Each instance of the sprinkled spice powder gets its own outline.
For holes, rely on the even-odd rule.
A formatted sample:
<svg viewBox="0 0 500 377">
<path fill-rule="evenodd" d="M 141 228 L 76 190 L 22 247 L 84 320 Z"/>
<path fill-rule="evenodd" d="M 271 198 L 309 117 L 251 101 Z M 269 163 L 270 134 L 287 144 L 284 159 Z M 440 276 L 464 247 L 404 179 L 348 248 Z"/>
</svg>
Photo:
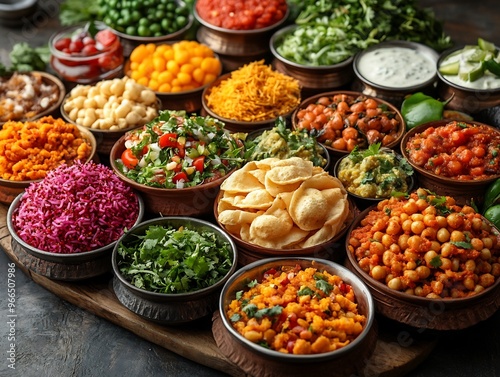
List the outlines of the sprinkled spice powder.
<svg viewBox="0 0 500 377">
<path fill-rule="evenodd" d="M 44 251 L 59 253 L 79 253 L 97 249 L 117 240 L 123 233 L 125 229 L 130 229 L 135 223 L 139 214 L 139 205 L 137 197 L 133 190 L 118 178 L 109 167 L 91 162 L 85 163 L 77 162 L 71 166 L 63 165 L 49 172 L 44 180 L 31 184 L 26 190 L 13 214 L 13 225 L 20 238 L 30 245 Z"/>
</svg>

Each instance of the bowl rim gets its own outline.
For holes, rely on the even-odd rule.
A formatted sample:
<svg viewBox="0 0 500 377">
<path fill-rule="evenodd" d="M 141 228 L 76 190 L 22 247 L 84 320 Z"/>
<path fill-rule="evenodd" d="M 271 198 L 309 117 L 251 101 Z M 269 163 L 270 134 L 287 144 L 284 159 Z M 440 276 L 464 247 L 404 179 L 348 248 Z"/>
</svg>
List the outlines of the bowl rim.
<svg viewBox="0 0 500 377">
<path fill-rule="evenodd" d="M 399 109 L 391 103 L 383 99 L 370 95 L 364 94 L 363 92 L 348 90 L 336 90 L 334 91 L 322 92 L 303 99 L 299 105 L 294 110 L 291 115 L 292 128 L 296 129 L 296 120 L 297 114 L 301 109 L 305 108 L 305 105 L 312 103 L 317 99 L 324 96 L 331 97 L 338 94 L 344 94 L 357 97 L 362 96 L 368 99 L 373 99 L 379 103 L 388 107 L 400 121 L 399 129 L 395 140 L 384 147 L 392 148 L 399 146 L 403 137 L 406 133 L 406 123 Z M 330 151 L 337 154 L 349 154 L 349 151 L 337 149 L 327 145 L 323 145 Z"/>
<path fill-rule="evenodd" d="M 414 136 L 415 134 L 420 133 L 431 127 L 441 127 L 446 125 L 457 120 L 449 119 L 440 119 L 442 120 L 433 121 L 422 124 L 412 128 L 404 134 L 401 140 L 400 147 L 402 156 L 404 157 L 413 168 L 415 172 L 429 178 L 442 181 L 444 183 L 452 185 L 466 185 L 473 186 L 482 185 L 500 178 L 500 174 L 490 176 L 489 178 L 483 179 L 461 180 L 454 178 L 440 176 L 424 169 L 423 167 L 418 166 L 412 161 L 410 159 L 407 152 L 406 145 L 410 138 Z M 497 128 L 484 123 L 473 121 L 456 121 L 460 122 L 478 125 L 485 126 L 494 131 L 500 136 L 500 130 Z"/>
<path fill-rule="evenodd" d="M 372 210 L 377 209 L 377 203 L 363 210 L 354 220 L 350 226 L 346 234 L 345 244 L 345 248 L 347 255 L 347 259 L 356 271 L 356 275 L 367 284 L 370 289 L 374 289 L 385 294 L 389 294 L 399 300 L 404 302 L 413 303 L 424 305 L 431 303 L 443 303 L 447 306 L 454 306 L 475 301 L 490 293 L 500 285 L 500 277 L 497 278 L 494 284 L 488 287 L 481 292 L 471 296 L 463 298 L 442 298 L 434 299 L 418 296 L 408 294 L 404 292 L 393 290 L 386 285 L 375 279 L 365 272 L 359 265 L 356 259 L 348 248 L 350 234 L 359 224 L 362 219 Z M 492 223 L 481 215 L 482 219 L 488 221 L 497 232 L 500 232 Z"/>
<path fill-rule="evenodd" d="M 276 48 L 276 43 L 287 34 L 290 34 L 301 26 L 297 24 L 292 24 L 279 29 L 271 36 L 269 43 L 270 50 L 272 54 L 275 58 L 283 63 L 293 67 L 304 69 L 308 69 L 316 71 L 320 74 L 324 70 L 329 70 L 337 68 L 343 68 L 352 64 L 353 63 L 355 54 L 352 55 L 346 59 L 338 63 L 329 65 L 317 65 L 319 66 L 307 65 L 301 64 L 287 59 L 280 54 L 279 53 Z"/>
<path fill-rule="evenodd" d="M 290 12 L 290 5 L 288 5 L 285 13 L 283 17 L 275 23 L 266 27 L 257 29 L 250 29 L 246 30 L 236 29 L 229 29 L 217 26 L 210 23 L 201 17 L 197 11 L 197 6 L 198 0 L 196 0 L 193 5 L 192 12 L 193 18 L 203 26 L 213 31 L 221 33 L 237 35 L 246 36 L 250 36 L 263 33 L 274 30 L 284 24 L 287 20 L 289 16 Z"/>
<path fill-rule="evenodd" d="M 344 266 L 329 260 L 320 258 L 304 257 L 285 257 L 280 257 L 266 258 L 252 262 L 242 267 L 229 277 L 225 283 L 220 294 L 219 307 L 220 316 L 226 330 L 230 332 L 234 338 L 247 347 L 257 352 L 266 356 L 279 359 L 290 362 L 315 362 L 324 361 L 334 357 L 341 356 L 355 349 L 357 345 L 361 343 L 370 331 L 375 321 L 375 302 L 368 286 L 361 278 Z M 281 266 L 293 263 L 300 263 L 308 266 L 314 264 L 320 265 L 320 268 L 326 268 L 331 273 L 339 276 L 354 288 L 358 305 L 360 293 L 366 302 L 366 314 L 367 321 L 361 333 L 351 342 L 347 345 L 339 349 L 324 353 L 300 355 L 281 353 L 277 351 L 265 348 L 248 340 L 239 334 L 230 324 L 225 311 L 226 307 L 225 299 L 229 300 L 227 296 L 232 285 L 236 283 L 246 273 L 257 270 L 264 270 L 277 265 Z"/>
<path fill-rule="evenodd" d="M 491 89 L 471 88 L 465 87 L 450 81 L 445 77 L 448 75 L 444 75 L 439 71 L 439 67 L 442 61 L 446 58 L 451 54 L 459 50 L 464 49 L 465 45 L 455 46 L 448 49 L 442 52 L 438 59 L 436 64 L 437 70 L 437 75 L 441 82 L 455 89 L 470 93 L 480 93 L 484 94 L 491 93 L 500 93 L 500 87 Z"/>
<path fill-rule="evenodd" d="M 235 243 L 229 236 L 225 230 L 206 220 L 201 219 L 189 216 L 162 216 L 143 221 L 135 225 L 122 235 L 116 242 L 113 247 L 112 258 L 112 269 L 114 274 L 121 284 L 130 291 L 141 296 L 147 296 L 158 299 L 171 299 L 184 298 L 182 299 L 194 298 L 209 293 L 222 286 L 231 275 L 236 271 L 237 267 L 238 251 Z M 214 284 L 191 292 L 177 293 L 162 293 L 150 291 L 136 287 L 128 281 L 121 273 L 117 264 L 118 254 L 118 248 L 122 241 L 129 236 L 133 236 L 135 231 L 140 229 L 142 235 L 142 230 L 147 228 L 150 224 L 167 224 L 171 222 L 178 223 L 184 223 L 196 224 L 197 228 L 199 226 L 210 228 L 213 232 L 218 234 L 227 241 L 232 252 L 232 265 L 228 272 L 218 281 Z"/>
<path fill-rule="evenodd" d="M 68 262 L 76 259 L 83 260 L 89 260 L 109 250 L 117 241 L 117 240 L 109 244 L 93 250 L 77 253 L 57 253 L 45 251 L 37 248 L 24 241 L 17 233 L 12 222 L 12 218 L 15 210 L 19 207 L 21 200 L 25 193 L 24 192 L 17 195 L 16 197 L 9 206 L 7 213 L 7 226 L 10 234 L 16 242 L 31 254 L 45 260 L 57 262 Z M 136 196 L 138 203 L 138 214 L 134 226 L 142 221 L 145 211 L 144 202 L 140 194 L 134 191 L 134 195 Z"/>
<path fill-rule="evenodd" d="M 378 43 L 356 53 L 353 62 L 353 69 L 355 74 L 359 80 L 372 87 L 377 89 L 395 92 L 402 91 L 412 91 L 427 87 L 436 82 L 438 76 L 437 73 L 437 63 L 440 55 L 433 49 L 421 43 L 403 40 L 387 40 Z M 360 72 L 358 68 L 359 62 L 363 56 L 372 51 L 386 47 L 401 47 L 420 52 L 428 58 L 434 64 L 436 72 L 434 74 L 431 78 L 421 83 L 415 85 L 399 87 L 392 87 L 376 83 L 364 77 Z"/>
<path fill-rule="evenodd" d="M 55 111 L 59 108 L 66 94 L 66 89 L 64 85 L 60 79 L 54 75 L 50 73 L 43 71 L 39 71 L 21 72 L 17 71 L 16 73 L 20 74 L 31 75 L 41 75 L 42 81 L 47 81 L 51 82 L 56 85 L 59 91 L 59 96 L 57 100 L 48 108 L 32 117 L 13 120 L 11 121 L 19 122 L 23 122 L 34 121 L 46 116 Z M 13 73 L 6 75 L 1 78 L 11 77 L 14 72 Z M 4 124 L 7 122 L 0 122 L 0 128 Z"/>
</svg>

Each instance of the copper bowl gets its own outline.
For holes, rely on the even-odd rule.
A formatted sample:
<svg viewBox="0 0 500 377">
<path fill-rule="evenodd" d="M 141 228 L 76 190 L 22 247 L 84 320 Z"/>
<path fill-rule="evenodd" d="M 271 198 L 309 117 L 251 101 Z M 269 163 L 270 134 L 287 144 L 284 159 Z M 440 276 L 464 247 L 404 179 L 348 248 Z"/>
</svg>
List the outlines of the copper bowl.
<svg viewBox="0 0 500 377">
<path fill-rule="evenodd" d="M 437 74 L 439 79 L 438 81 L 437 90 L 440 98 L 451 98 L 450 102 L 447 104 L 447 108 L 454 110 L 461 111 L 468 114 L 474 114 L 482 110 L 483 110 L 500 105 L 500 87 L 495 89 L 479 89 L 466 87 L 451 81 L 450 76 L 444 75 L 438 70 Z M 437 63 L 437 67 L 450 55 L 463 48 L 463 46 L 450 49 L 442 53 Z"/>
<path fill-rule="evenodd" d="M 450 120 L 442 120 L 438 121 L 426 123 L 411 129 L 404 135 L 401 141 L 401 153 L 407 160 L 414 169 L 417 181 L 419 186 L 427 189 L 439 195 L 451 196 L 460 204 L 472 203 L 473 202 L 477 205 L 481 205 L 484 199 L 487 187 L 494 181 L 500 177 L 500 170 L 497 174 L 485 179 L 477 179 L 464 181 L 456 178 L 450 178 L 436 175 L 415 164 L 409 157 L 409 153 L 406 147 L 407 143 L 413 136 L 422 132 L 430 127 L 440 127 L 444 126 L 450 122 Z M 497 128 L 477 122 L 473 121 L 469 123 L 486 126 L 496 133 L 500 133 Z"/>
<path fill-rule="evenodd" d="M 232 275 L 225 284 L 220 295 L 218 317 L 214 322 L 212 329 L 217 345 L 223 354 L 247 373 L 256 376 L 275 376 L 282 375 L 297 376 L 329 370 L 336 376 L 358 375 L 375 349 L 376 332 L 375 313 L 373 300 L 369 291 L 363 282 L 354 274 L 341 265 L 321 258 L 296 257 L 283 257 L 267 258 L 252 263 L 241 268 Z M 273 268 L 279 270 L 282 266 L 293 268 L 297 265 L 303 268 L 314 267 L 320 270 L 324 270 L 339 277 L 353 288 L 356 298 L 359 312 L 366 316 L 367 320 L 364 328 L 357 338 L 346 346 L 330 352 L 299 355 L 283 353 L 272 350 L 250 341 L 243 337 L 232 325 L 226 313 L 229 305 L 239 291 L 246 289 L 249 281 L 260 280 L 265 272 Z"/>
<path fill-rule="evenodd" d="M 167 216 L 204 216 L 212 212 L 214 202 L 219 192 L 221 183 L 232 173 L 230 172 L 224 176 L 210 182 L 196 186 L 179 189 L 170 189 L 153 187 L 138 183 L 122 174 L 116 162 L 120 157 L 125 149 L 125 142 L 126 134 L 116 141 L 111 150 L 110 155 L 110 164 L 115 173 L 125 182 L 133 188 L 142 194 L 145 205 L 146 211 L 151 214 Z"/>
<path fill-rule="evenodd" d="M 382 42 L 371 46 L 357 53 L 354 58 L 353 67 L 356 78 L 352 85 L 353 89 L 374 97 L 385 100 L 398 107 L 400 107 L 406 96 L 416 92 L 423 92 L 430 95 L 434 94 L 435 87 L 437 80 L 436 64 L 439 56 L 437 52 L 428 46 L 414 42 L 399 40 L 391 40 Z M 433 67 L 434 74 L 429 78 L 413 85 L 405 84 L 405 80 L 401 80 L 401 84 L 396 87 L 386 85 L 382 80 L 376 82 L 365 77 L 363 74 L 360 63 L 366 55 L 375 52 L 380 49 L 393 48 L 393 47 L 406 49 L 416 53 L 430 63 Z M 373 72 L 374 68 L 369 70 Z M 444 99 L 449 97 L 440 97 Z"/>
<path fill-rule="evenodd" d="M 376 312 L 387 318 L 416 328 L 438 330 L 458 330 L 467 328 L 492 316 L 500 307 L 500 278 L 496 279 L 495 283 L 478 294 L 465 298 L 429 298 L 412 295 L 389 288 L 386 284 L 376 280 L 360 267 L 353 253 L 349 251 L 349 238 L 352 231 L 357 228 L 370 211 L 377 208 L 376 204 L 361 212 L 352 223 L 347 232 L 345 246 L 347 252 L 346 267 L 358 276 L 368 287 L 374 298 Z M 499 235 L 498 229 L 494 228 L 494 232 Z"/>
<path fill-rule="evenodd" d="M 274 24 L 264 28 L 249 30 L 232 30 L 216 26 L 204 20 L 197 12 L 195 3 L 193 7 L 193 14 L 199 25 L 196 35 L 196 39 L 200 42 L 208 46 L 219 55 L 224 67 L 224 71 L 232 71 L 250 62 L 267 58 L 270 53 L 269 46 L 262 42 L 269 40 L 275 30 L 282 26 L 287 20 L 289 13 L 289 8 L 281 20 Z"/>
<path fill-rule="evenodd" d="M 3 179 L 0 179 L 0 202 L 5 204 L 9 204 L 20 194 L 24 192 L 24 191 L 31 183 L 40 181 L 41 179 L 37 180 L 21 181 L 15 181 Z M 91 146 L 91 152 L 85 162 L 87 162 L 95 159 L 97 147 L 97 143 L 95 138 L 93 134 L 86 128 L 81 126 L 76 125 L 76 126 L 82 135 L 87 141 Z"/>
<path fill-rule="evenodd" d="M 157 323 L 173 325 L 194 321 L 210 315 L 216 310 L 221 289 L 227 280 L 236 270 L 238 253 L 235 245 L 225 232 L 207 221 L 189 217 L 181 217 L 171 216 L 151 219 L 138 224 L 125 233 L 117 242 L 114 247 L 112 257 L 112 265 L 114 274 L 113 283 L 113 289 L 119 301 L 131 311 L 146 319 Z M 120 244 L 144 235 L 146 230 L 152 225 L 156 225 L 179 228 L 185 226 L 193 230 L 204 231 L 214 233 L 218 241 L 227 243 L 232 253 L 232 264 L 228 272 L 218 281 L 212 285 L 192 292 L 182 293 L 159 293 L 136 287 L 120 272 L 119 263 L 120 257 L 118 250 Z"/>
<path fill-rule="evenodd" d="M 337 89 L 351 82 L 353 75 L 353 55 L 342 62 L 336 64 L 325 66 L 308 66 L 294 62 L 280 55 L 277 48 L 285 36 L 293 33 L 299 26 L 294 24 L 281 28 L 274 33 L 270 40 L 270 49 L 273 56 L 273 64 L 277 71 L 288 75 L 297 79 L 301 85 L 304 96 L 312 95 L 323 92 Z"/>
<path fill-rule="evenodd" d="M 15 210 L 19 207 L 21 198 L 25 194 L 19 194 L 14 200 L 9 207 L 7 217 L 7 227 L 12 237 L 11 244 L 13 252 L 21 263 L 30 270 L 38 274 L 55 280 L 66 281 L 78 281 L 88 279 L 102 275 L 111 271 L 111 256 L 113 248 L 117 241 L 113 242 L 108 245 L 86 252 L 67 254 L 55 253 L 42 250 L 31 245 L 22 240 L 17 233 L 12 221 L 12 217 Z M 141 196 L 136 195 L 139 206 L 138 216 L 135 224 L 141 223 L 144 213 L 144 205 Z"/>
<path fill-rule="evenodd" d="M 344 94 L 357 97 L 362 96 L 376 100 L 378 104 L 387 107 L 388 110 L 395 114 L 395 118 L 399 121 L 399 125 L 395 139 L 383 147 L 399 150 L 400 143 L 406 131 L 406 124 L 398 108 L 392 104 L 382 99 L 363 94 L 363 93 L 355 91 L 336 91 L 320 93 L 304 99 L 291 115 L 292 128 L 297 128 L 297 114 L 301 109 L 305 109 L 309 104 L 316 103 L 317 100 L 322 97 L 332 97 L 338 94 Z M 344 156 L 349 154 L 350 152 L 346 150 L 340 150 L 328 145 L 324 145 L 329 152 L 334 165 L 337 160 Z"/>
</svg>

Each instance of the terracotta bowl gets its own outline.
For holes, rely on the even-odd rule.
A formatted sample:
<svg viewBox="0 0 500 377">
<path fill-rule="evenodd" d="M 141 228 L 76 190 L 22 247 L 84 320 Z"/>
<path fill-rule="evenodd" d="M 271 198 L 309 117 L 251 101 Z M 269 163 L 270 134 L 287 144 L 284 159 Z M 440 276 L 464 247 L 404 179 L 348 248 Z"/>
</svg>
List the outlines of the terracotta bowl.
<svg viewBox="0 0 500 377">
<path fill-rule="evenodd" d="M 241 268 L 232 275 L 225 284 L 220 296 L 218 313 L 214 316 L 215 320 L 212 327 L 212 331 L 219 350 L 231 361 L 236 364 L 247 373 L 257 377 L 275 375 L 301 376 L 326 370 L 333 370 L 335 376 L 357 375 L 364 367 L 364 362 L 368 360 L 374 349 L 374 340 L 376 340 L 375 312 L 371 294 L 363 282 L 354 274 L 342 266 L 331 261 L 317 258 L 297 257 L 268 258 L 257 261 Z M 288 267 L 293 269 L 297 264 L 304 269 L 310 267 L 338 276 L 347 284 L 351 285 L 356 298 L 359 312 L 367 317 L 365 326 L 361 333 L 349 344 L 336 350 L 323 353 L 301 355 L 278 352 L 248 340 L 239 333 L 232 325 L 227 313 L 228 305 L 235 299 L 237 292 L 247 289 L 248 282 L 254 280 L 261 281 L 263 274 L 271 269 L 279 270 L 283 267 Z"/>
<path fill-rule="evenodd" d="M 297 114 L 301 109 L 305 109 L 310 104 L 315 104 L 320 97 L 332 97 L 338 94 L 344 94 L 357 97 L 361 96 L 374 99 L 378 102 L 379 106 L 384 106 L 393 113 L 395 118 L 400 122 L 397 130 L 395 139 L 391 142 L 382 146 L 392 149 L 399 150 L 400 143 L 406 130 L 406 124 L 398 108 L 392 104 L 384 100 L 364 94 L 360 92 L 352 91 L 340 91 L 326 92 L 314 95 L 303 100 L 291 115 L 292 128 L 297 128 L 298 121 Z M 334 148 L 330 145 L 324 145 L 329 152 L 332 160 L 332 164 L 335 164 L 338 159 L 350 153 L 349 151 Z M 366 145 L 361 147 L 366 149 Z"/>
<path fill-rule="evenodd" d="M 114 275 L 113 282 L 113 289 L 119 301 L 131 311 L 153 322 L 170 325 L 191 322 L 211 315 L 217 309 L 218 299 L 223 285 L 236 269 L 238 253 L 235 245 L 225 232 L 207 221 L 188 217 L 162 217 L 148 220 L 136 225 L 120 238 L 113 249 L 112 262 Z M 225 276 L 212 285 L 195 291 L 184 293 L 159 293 L 136 287 L 120 272 L 120 261 L 122 257 L 118 254 L 119 244 L 125 244 L 139 236 L 143 236 L 150 225 L 155 225 L 178 228 L 184 226 L 196 231 L 214 233 L 218 242 L 228 244 L 232 255 L 232 264 Z"/>
<path fill-rule="evenodd" d="M 325 66 L 309 66 L 297 63 L 284 57 L 278 52 L 277 48 L 282 42 L 283 38 L 293 33 L 299 27 L 295 24 L 281 28 L 274 33 L 270 39 L 270 48 L 273 58 L 273 64 L 277 71 L 288 75 L 297 79 L 302 87 L 302 92 L 304 96 L 310 96 L 315 94 L 333 90 L 340 88 L 350 83 L 353 78 L 353 55 L 342 62 L 336 64 Z"/>
<path fill-rule="evenodd" d="M 116 241 L 100 248 L 86 252 L 70 254 L 62 254 L 41 250 L 27 243 L 20 238 L 13 224 L 12 219 L 13 213 L 19 206 L 23 194 L 19 194 L 14 200 L 9 207 L 7 217 L 7 227 L 12 237 L 11 242 L 12 249 L 17 258 L 26 268 L 38 274 L 55 280 L 68 281 L 80 281 L 96 277 L 102 275 L 111 271 L 111 254 Z M 137 195 L 139 206 L 138 216 L 135 224 L 141 223 L 144 213 L 144 205 L 141 197 Z"/>
<path fill-rule="evenodd" d="M 500 280 L 498 277 L 495 283 L 478 294 L 465 298 L 429 298 L 412 295 L 402 291 L 397 291 L 390 288 L 384 283 L 375 279 L 359 266 L 355 256 L 349 250 L 349 239 L 353 230 L 360 226 L 360 222 L 365 218 L 370 211 L 376 209 L 377 205 L 373 205 L 361 212 L 352 223 L 346 235 L 346 244 L 347 258 L 345 262 L 346 267 L 358 276 L 368 287 L 374 298 L 376 311 L 384 317 L 415 328 L 437 330 L 441 331 L 450 330 L 458 330 L 470 327 L 488 318 L 496 312 L 500 306 Z M 498 229 L 494 228 L 494 233 L 499 234 Z"/>
<path fill-rule="evenodd" d="M 413 136 L 422 132 L 430 127 L 443 127 L 451 120 L 441 120 L 434 122 L 426 123 L 411 129 L 404 135 L 401 141 L 401 153 L 408 161 L 415 171 L 417 181 L 419 186 L 428 189 L 437 194 L 450 196 L 454 198 L 461 204 L 473 202 L 480 205 L 483 201 L 487 187 L 494 181 L 500 177 L 500 170 L 497 175 L 493 175 L 486 179 L 477 179 L 464 181 L 454 178 L 449 178 L 436 175 L 415 164 L 409 157 L 409 153 L 406 146 L 408 142 Z M 466 122 L 485 126 L 489 128 L 494 132 L 500 135 L 500 131 L 494 127 L 473 121 L 474 122 Z"/>
<path fill-rule="evenodd" d="M 357 212 L 354 202 L 348 198 L 350 207 L 348 216 L 342 228 L 334 237 L 327 241 L 320 244 L 304 248 L 286 249 L 274 249 L 258 245 L 245 241 L 233 233 L 227 232 L 229 236 L 237 244 L 239 255 L 238 262 L 241 267 L 265 258 L 286 257 L 305 257 L 329 259 L 329 260 L 340 261 L 345 257 L 343 247 L 344 237 Z M 215 200 L 213 209 L 216 222 L 222 229 L 226 230 L 224 225 L 219 222 L 218 217 L 218 202 L 224 193 L 219 192 L 217 199 Z"/>
<path fill-rule="evenodd" d="M 454 110 L 461 111 L 468 114 L 474 114 L 487 109 L 500 105 L 500 88 L 494 89 L 478 89 L 465 87 L 451 81 L 448 76 L 441 74 L 438 69 L 437 75 L 439 79 L 437 86 L 437 91 L 440 98 L 448 98 L 452 97 L 451 101 L 447 104 L 447 108 Z M 463 48 L 465 46 L 458 46 L 443 52 L 439 58 L 437 65 L 439 67 L 442 61 L 452 54 Z"/>
<path fill-rule="evenodd" d="M 364 93 L 387 101 L 393 104 L 399 108 L 406 96 L 416 92 L 423 92 L 433 96 L 437 79 L 436 64 L 439 56 L 437 52 L 428 46 L 414 42 L 399 40 L 391 40 L 382 42 L 371 46 L 357 53 L 354 58 L 353 67 L 356 79 L 352 85 L 353 89 Z M 362 68 L 361 62 L 370 54 L 375 53 L 383 49 L 389 49 L 392 48 L 401 48 L 417 54 L 425 59 L 433 68 L 433 75 L 424 80 L 419 81 L 412 85 L 408 85 L 405 81 L 401 80 L 398 86 L 390 86 L 384 83 L 383 79 L 375 81 L 366 77 L 366 73 Z M 449 97 L 440 97 L 444 99 Z"/>
<path fill-rule="evenodd" d="M 220 185 L 230 174 L 210 182 L 197 186 L 178 189 L 167 189 L 147 186 L 136 182 L 122 174 L 116 163 L 125 149 L 125 135 L 116 141 L 110 152 L 110 161 L 111 167 L 118 176 L 125 182 L 142 194 L 145 204 L 146 211 L 152 214 L 168 216 L 203 216 L 211 213 L 215 199 L 219 193 Z"/>
<path fill-rule="evenodd" d="M 9 204 L 32 183 L 41 180 L 19 181 L 15 181 L 0 179 L 0 202 L 5 204 Z M 93 134 L 86 128 L 76 125 L 83 136 L 88 142 L 91 145 L 92 149 L 90 154 L 86 161 L 90 161 L 95 159 L 97 147 L 97 143 L 95 138 Z"/>
<path fill-rule="evenodd" d="M 206 87 L 204 88 L 201 99 L 202 101 L 202 114 L 211 116 L 224 122 L 226 129 L 232 132 L 242 132 L 247 133 L 265 128 L 274 127 L 277 117 L 269 119 L 256 121 L 241 121 L 239 120 L 226 118 L 215 113 L 208 105 L 206 98 L 214 87 L 218 86 L 223 81 L 231 77 L 231 73 L 227 73 L 222 75 L 217 79 Z M 289 119 L 294 110 L 294 108 L 288 112 L 278 115 Z"/>
</svg>

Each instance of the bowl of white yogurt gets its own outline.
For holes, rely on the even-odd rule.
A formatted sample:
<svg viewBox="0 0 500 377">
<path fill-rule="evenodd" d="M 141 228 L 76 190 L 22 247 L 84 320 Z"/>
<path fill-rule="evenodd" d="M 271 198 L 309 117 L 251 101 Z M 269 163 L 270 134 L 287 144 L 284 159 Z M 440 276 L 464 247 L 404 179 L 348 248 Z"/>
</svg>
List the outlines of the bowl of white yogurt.
<svg viewBox="0 0 500 377">
<path fill-rule="evenodd" d="M 439 80 L 437 86 L 439 98 L 451 98 L 451 101 L 447 104 L 447 108 L 464 112 L 470 114 L 474 114 L 484 109 L 500 105 L 500 76 L 490 71 L 484 63 L 487 60 L 494 60 L 497 65 L 500 65 L 500 49 L 492 44 L 487 42 L 487 47 L 482 46 L 482 44 L 461 46 L 450 49 L 442 53 L 437 62 L 438 76 Z"/>
<path fill-rule="evenodd" d="M 382 42 L 371 46 L 355 55 L 353 63 L 353 67 L 356 78 L 352 85 L 354 90 L 360 91 L 367 95 L 378 97 L 392 103 L 396 106 L 400 106 L 406 95 L 420 91 L 432 95 L 437 81 L 437 70 L 436 66 L 439 55 L 436 51 L 429 47 L 419 43 L 400 40 L 391 40 Z"/>
</svg>

